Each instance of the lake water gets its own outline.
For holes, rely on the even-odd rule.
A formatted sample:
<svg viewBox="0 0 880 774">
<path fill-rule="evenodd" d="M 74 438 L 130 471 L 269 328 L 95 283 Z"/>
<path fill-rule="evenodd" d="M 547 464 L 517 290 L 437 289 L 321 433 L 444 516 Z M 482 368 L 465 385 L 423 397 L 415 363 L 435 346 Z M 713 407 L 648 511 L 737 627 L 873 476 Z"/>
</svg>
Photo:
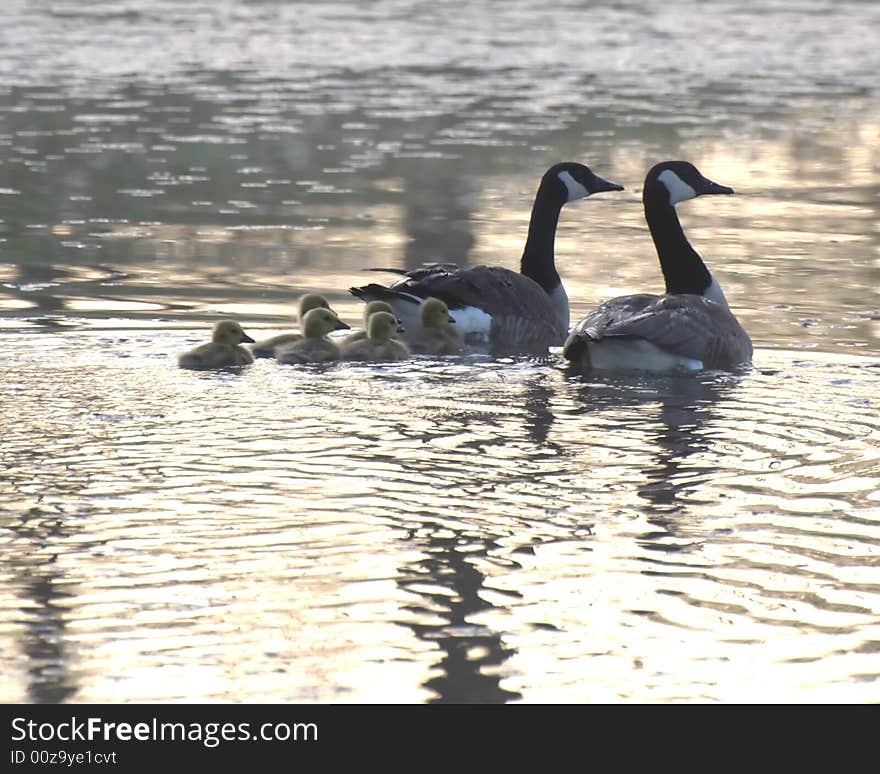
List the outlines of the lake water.
<svg viewBox="0 0 880 774">
<path fill-rule="evenodd" d="M 148 2 L 10 2 L 0 32 L 0 327 L 3 343 L 0 509 L 0 700 L 8 702 L 875 702 L 880 700 L 880 70 L 880 5 L 870 2 L 536 2 Z M 687 234 L 715 273 L 756 347 L 753 367 L 737 374 L 570 376 L 558 351 L 544 358 L 420 358 L 402 364 L 295 367 L 262 361 L 238 371 L 182 372 L 174 355 L 206 338 L 213 319 L 234 315 L 254 338 L 290 329 L 296 296 L 309 289 L 324 292 L 344 319 L 357 326 L 362 308 L 346 289 L 378 278 L 363 269 L 445 260 L 518 266 L 538 178 L 552 162 L 575 159 L 627 188 L 564 207 L 557 237 L 557 261 L 576 319 L 613 294 L 661 289 L 662 279 L 641 208 L 641 181 L 653 162 L 684 157 L 738 195 L 695 200 L 677 208 Z"/>
</svg>

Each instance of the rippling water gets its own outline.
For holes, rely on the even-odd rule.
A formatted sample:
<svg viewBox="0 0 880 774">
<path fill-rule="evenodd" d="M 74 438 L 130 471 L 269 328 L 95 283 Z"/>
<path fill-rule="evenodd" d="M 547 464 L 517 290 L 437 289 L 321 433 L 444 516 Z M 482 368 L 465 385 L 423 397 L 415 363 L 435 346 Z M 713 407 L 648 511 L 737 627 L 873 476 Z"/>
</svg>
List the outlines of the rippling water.
<svg viewBox="0 0 880 774">
<path fill-rule="evenodd" d="M 0 324 L 4 339 L 0 592 L 0 699 L 7 701 L 313 701 L 324 702 L 877 701 L 880 697 L 880 326 L 878 199 L 880 188 L 880 51 L 865 30 L 879 28 L 880 5 L 854 2 L 615 3 L 283 3 L 216 1 L 209 3 L 9 3 L 0 38 Z M 436 258 L 517 266 L 538 176 L 556 159 L 579 159 L 628 190 L 564 208 L 556 252 L 576 317 L 612 294 L 657 288 L 660 274 L 640 208 L 641 178 L 654 160 L 686 157 L 738 195 L 679 206 L 684 229 L 718 276 L 757 347 L 754 368 L 735 375 L 580 377 L 568 375 L 557 352 L 543 359 L 423 358 L 391 366 L 287 367 L 264 361 L 237 371 L 197 373 L 176 369 L 174 354 L 204 339 L 212 318 L 235 314 L 252 335 L 288 329 L 295 296 L 319 289 L 353 325 L 361 310 L 345 291 L 372 265 L 413 265 Z"/>
</svg>

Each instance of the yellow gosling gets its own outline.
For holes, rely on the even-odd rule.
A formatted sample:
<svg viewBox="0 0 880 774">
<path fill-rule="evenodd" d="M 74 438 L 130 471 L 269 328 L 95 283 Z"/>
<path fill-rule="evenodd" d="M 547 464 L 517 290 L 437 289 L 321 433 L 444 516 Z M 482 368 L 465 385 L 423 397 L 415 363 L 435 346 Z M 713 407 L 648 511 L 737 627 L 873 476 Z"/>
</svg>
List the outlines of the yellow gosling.
<svg viewBox="0 0 880 774">
<path fill-rule="evenodd" d="M 250 352 L 240 345 L 244 343 L 253 343 L 253 339 L 244 332 L 240 324 L 233 320 L 220 320 L 213 326 L 212 341 L 201 345 L 179 355 L 178 364 L 181 368 L 196 369 L 212 369 L 246 365 L 254 362 Z"/>
<path fill-rule="evenodd" d="M 275 354 L 278 362 L 285 364 L 295 364 L 329 362 L 340 359 L 340 350 L 338 345 L 327 337 L 329 333 L 335 330 L 348 329 L 350 326 L 338 319 L 335 313 L 325 308 L 315 308 L 305 314 L 302 321 L 303 331 L 303 339 L 277 348 Z"/>
<path fill-rule="evenodd" d="M 410 353 L 406 345 L 402 342 L 394 338 L 394 334 L 403 330 L 394 313 L 380 311 L 372 314 L 368 321 L 367 338 L 342 346 L 342 359 L 375 362 L 404 360 L 408 358 Z"/>
<path fill-rule="evenodd" d="M 256 342 L 250 350 L 256 358 L 266 358 L 275 357 L 275 348 L 299 341 L 303 338 L 302 333 L 287 333 L 278 335 Z M 315 293 L 308 293 L 301 296 L 298 301 L 298 318 L 302 324 L 303 317 L 312 309 L 317 308 L 330 309 L 329 303 L 323 295 Z"/>
<path fill-rule="evenodd" d="M 342 340 L 341 347 L 367 338 L 367 328 L 370 315 L 379 311 L 383 311 L 393 313 L 393 310 L 390 304 L 381 300 L 374 300 L 366 303 L 364 307 L 363 320 L 364 325 L 363 330 L 357 331 L 349 335 Z"/>
<path fill-rule="evenodd" d="M 462 339 L 454 324 L 454 319 L 450 315 L 446 303 L 436 297 L 429 297 L 422 302 L 420 310 L 421 328 L 404 337 L 411 352 L 436 356 L 457 354 L 462 350 Z"/>
</svg>

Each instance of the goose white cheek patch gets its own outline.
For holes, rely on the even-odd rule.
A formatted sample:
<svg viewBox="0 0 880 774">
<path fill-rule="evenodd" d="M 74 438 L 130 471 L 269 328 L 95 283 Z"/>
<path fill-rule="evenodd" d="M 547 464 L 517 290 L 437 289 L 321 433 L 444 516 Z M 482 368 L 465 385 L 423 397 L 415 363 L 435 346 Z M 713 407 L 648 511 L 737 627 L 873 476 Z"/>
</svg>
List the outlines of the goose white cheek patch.
<svg viewBox="0 0 880 774">
<path fill-rule="evenodd" d="M 696 197 L 696 191 L 689 185 L 682 180 L 676 173 L 669 169 L 666 169 L 656 178 L 666 187 L 669 192 L 671 205 Z"/>
<path fill-rule="evenodd" d="M 558 173 L 558 177 L 565 185 L 568 191 L 568 202 L 588 196 L 589 192 L 586 187 L 574 179 L 568 171 L 563 171 Z"/>
</svg>

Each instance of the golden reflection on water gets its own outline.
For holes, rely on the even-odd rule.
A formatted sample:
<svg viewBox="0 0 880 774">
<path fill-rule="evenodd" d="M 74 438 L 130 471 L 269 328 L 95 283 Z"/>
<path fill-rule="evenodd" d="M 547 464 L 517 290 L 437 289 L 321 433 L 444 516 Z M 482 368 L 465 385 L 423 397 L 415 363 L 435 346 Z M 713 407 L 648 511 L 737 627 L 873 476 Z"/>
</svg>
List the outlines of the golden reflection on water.
<svg viewBox="0 0 880 774">
<path fill-rule="evenodd" d="M 876 701 L 878 695 L 880 436 L 875 407 L 880 305 L 877 289 L 878 149 L 875 50 L 857 37 L 876 15 L 871 4 L 824 9 L 816 22 L 783 6 L 763 10 L 749 37 L 728 34 L 725 13 L 706 9 L 693 24 L 719 42 L 711 58 L 675 23 L 680 7 L 590 6 L 591 21 L 604 30 L 587 61 L 581 36 L 545 6 L 522 4 L 498 27 L 473 3 L 455 15 L 449 52 L 432 17 L 399 19 L 394 3 L 351 21 L 362 34 L 387 16 L 408 31 L 353 65 L 338 49 L 338 13 L 307 2 L 275 19 L 272 46 L 213 47 L 212 19 L 235 2 L 196 3 L 181 9 L 182 30 L 169 35 L 159 14 L 121 14 L 96 29 L 87 11 L 65 9 L 64 60 L 76 53 L 75 83 L 57 73 L 56 7 L 28 12 L 28 34 L 8 40 L 9 80 L 0 90 L 0 316 L 7 366 L 0 384 L 5 420 L 0 489 L 0 647 L 6 655 L 0 697 L 7 701 L 529 701 Z M 640 201 L 644 173 L 656 160 L 685 157 L 738 194 L 681 204 L 680 218 L 758 346 L 753 370 L 736 376 L 568 378 L 557 352 L 542 360 L 420 359 L 395 368 L 346 365 L 304 370 L 262 361 L 239 371 L 191 374 L 175 368 L 175 353 L 205 339 L 217 315 L 235 315 L 249 331 L 289 331 L 298 294 L 323 291 L 347 322 L 358 325 L 362 306 L 346 292 L 351 285 L 393 279 L 364 269 L 445 260 L 518 266 L 539 175 L 562 157 L 580 160 L 628 189 L 564 207 L 556 253 L 576 318 L 611 295 L 662 288 Z M 125 78 L 106 79 L 103 42 L 134 29 Z M 216 57 L 180 73 L 176 58 L 137 49 L 159 31 L 172 47 Z M 246 42 L 263 11 L 228 18 L 226 33 Z M 807 60 L 791 38 L 822 24 Z M 322 33 L 305 43 L 288 33 L 305 18 Z M 672 63 L 664 54 L 671 43 L 699 55 Z M 554 31 L 542 48 L 520 29 Z"/>
<path fill-rule="evenodd" d="M 67 334 L 18 336 L 16 379 L 4 384 L 4 403 L 18 420 L 8 431 L 5 452 L 17 458 L 7 490 L 15 503 L 3 512 L 8 563 L 0 604 L 7 611 L 0 638 L 16 678 L 3 686 L 9 701 L 64 695 L 80 700 L 375 701 L 382 682 L 381 700 L 411 702 L 479 695 L 486 701 L 753 700 L 759 697 L 828 701 L 871 700 L 876 691 L 858 674 L 877 674 L 869 644 L 880 640 L 875 553 L 880 461 L 871 364 L 839 357 L 799 364 L 790 354 L 765 351 L 768 372 L 705 379 L 567 380 L 555 361 L 419 361 L 396 368 L 342 365 L 302 370 L 262 361 L 237 373 L 194 374 L 177 370 L 170 356 L 191 334 L 133 330 L 76 332 L 76 348 Z M 46 364 L 36 344 L 68 355 Z M 841 385 L 847 388 L 847 402 L 829 402 Z M 38 654 L 45 667 L 25 677 Z"/>
</svg>

